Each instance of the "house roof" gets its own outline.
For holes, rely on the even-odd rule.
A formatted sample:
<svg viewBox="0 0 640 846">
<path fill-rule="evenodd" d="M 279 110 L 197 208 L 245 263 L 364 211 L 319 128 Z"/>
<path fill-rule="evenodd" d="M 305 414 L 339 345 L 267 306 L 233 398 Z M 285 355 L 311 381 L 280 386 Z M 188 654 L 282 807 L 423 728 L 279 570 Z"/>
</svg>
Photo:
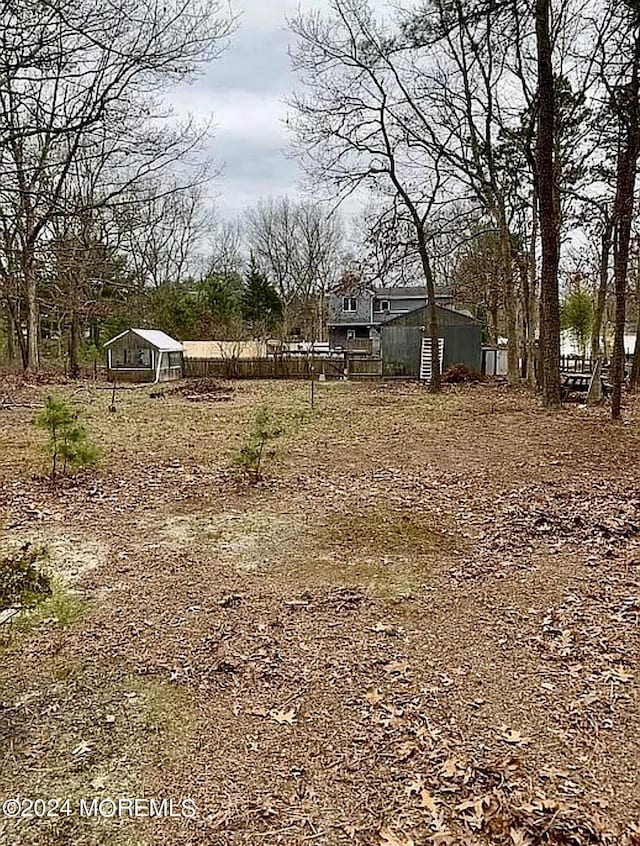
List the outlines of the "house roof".
<svg viewBox="0 0 640 846">
<path fill-rule="evenodd" d="M 395 286 L 386 288 L 382 287 L 378 287 L 374 288 L 374 292 L 377 297 L 383 299 L 407 299 L 411 298 L 422 299 L 426 299 L 428 295 L 426 286 Z M 449 292 L 439 289 L 436 293 L 436 299 L 450 298 Z"/>
<path fill-rule="evenodd" d="M 132 328 L 123 332 L 106 342 L 103 347 L 107 348 L 118 340 L 131 332 L 146 341 L 161 352 L 181 352 L 185 349 L 182 344 L 165 333 L 159 330 L 137 329 Z"/>
<path fill-rule="evenodd" d="M 428 294 L 426 285 L 416 285 L 394 286 L 385 287 L 380 285 L 368 285 L 361 281 L 355 280 L 344 280 L 330 289 L 330 293 L 335 296 L 341 296 L 368 293 L 373 296 L 383 299 L 426 299 Z M 436 291 L 436 299 L 450 298 L 451 294 L 448 290 L 441 288 Z"/>
</svg>

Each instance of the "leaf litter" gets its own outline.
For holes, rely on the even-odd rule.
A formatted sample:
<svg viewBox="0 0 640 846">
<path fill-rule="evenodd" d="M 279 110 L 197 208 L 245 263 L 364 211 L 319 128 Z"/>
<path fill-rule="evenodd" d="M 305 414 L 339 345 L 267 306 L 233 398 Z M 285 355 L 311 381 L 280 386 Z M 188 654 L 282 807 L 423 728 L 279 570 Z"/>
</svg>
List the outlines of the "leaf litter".
<svg viewBox="0 0 640 846">
<path fill-rule="evenodd" d="M 155 844 L 321 843 L 396 846 L 431 844 L 533 844 L 638 846 L 638 656 L 640 479 L 631 460 L 639 448 L 637 426 L 628 426 L 612 444 L 604 417 L 571 409 L 556 416 L 542 414 L 528 397 L 492 388 L 456 389 L 435 402 L 416 386 L 334 386 L 326 390 L 326 413 L 294 441 L 259 490 L 239 490 L 219 456 L 186 446 L 169 429 L 166 454 L 127 456 L 126 431 L 113 447 L 122 456 L 97 479 L 73 482 L 57 492 L 2 469 L 0 493 L 12 522 L 79 526 L 78 511 L 112 552 L 107 563 L 81 577 L 86 595 L 114 595 L 116 602 L 101 601 L 81 627 L 64 635 L 63 655 L 169 683 L 188 699 L 195 724 L 170 763 L 146 770 L 146 786 L 193 795 L 202 812 L 193 825 L 149 825 L 149 840 Z M 253 572 L 230 568 L 215 545 L 178 546 L 154 537 L 158 511 L 149 506 L 140 526 L 140 504 L 159 496 L 162 510 L 183 513 L 283 513 L 292 529 L 280 543 L 276 533 L 263 535 L 270 569 Z M 248 385 L 237 388 L 234 405 L 191 405 L 203 435 L 235 427 L 232 410 L 302 387 Z M 41 657 L 58 648 L 56 631 L 45 626 L 21 649 Z M 179 395 L 144 407 L 147 418 L 178 413 Z M 28 748 L 19 740 L 16 761 L 24 760 Z M 425 544 L 422 526 L 438 529 Z M 71 758 L 90 759 L 92 745 Z M 624 482 L 615 469 L 629 467 Z M 83 709 L 82 699 L 64 707 Z"/>
</svg>

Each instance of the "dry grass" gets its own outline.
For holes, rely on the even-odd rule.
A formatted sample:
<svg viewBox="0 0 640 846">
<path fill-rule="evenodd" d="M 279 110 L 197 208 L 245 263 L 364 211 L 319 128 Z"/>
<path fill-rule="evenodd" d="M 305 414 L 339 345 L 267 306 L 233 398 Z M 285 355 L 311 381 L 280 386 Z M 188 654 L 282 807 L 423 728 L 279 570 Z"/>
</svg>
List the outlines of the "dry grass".
<svg viewBox="0 0 640 846">
<path fill-rule="evenodd" d="M 87 428 L 104 455 L 98 471 L 53 489 L 45 479 L 38 434 L 30 424 L 49 387 L 12 387 L 10 406 L 0 410 L 0 513 L 8 540 L 47 542 L 67 587 L 83 596 L 84 613 L 67 627 L 46 619 L 4 651 L 0 675 L 1 794 L 191 796 L 199 807 L 196 821 L 91 822 L 75 819 L 0 829 L 0 842 L 15 844 L 356 844 L 366 846 L 448 843 L 623 843 L 638 815 L 638 595 L 636 538 L 640 517 L 638 406 L 630 404 L 623 427 L 609 424 L 605 410 L 544 413 L 528 395 L 487 386 L 452 389 L 435 398 L 413 384 L 320 384 L 311 413 L 306 384 L 239 382 L 229 403 L 192 403 L 178 394 L 152 400 L 147 389 L 120 392 L 112 415 L 108 391 L 60 386 L 84 411 Z M 285 428 L 259 486 L 246 485 L 230 466 L 259 408 L 267 405 Z M 463 802 L 483 800 L 472 824 Z M 85 739 L 91 752 L 72 754 Z"/>
</svg>

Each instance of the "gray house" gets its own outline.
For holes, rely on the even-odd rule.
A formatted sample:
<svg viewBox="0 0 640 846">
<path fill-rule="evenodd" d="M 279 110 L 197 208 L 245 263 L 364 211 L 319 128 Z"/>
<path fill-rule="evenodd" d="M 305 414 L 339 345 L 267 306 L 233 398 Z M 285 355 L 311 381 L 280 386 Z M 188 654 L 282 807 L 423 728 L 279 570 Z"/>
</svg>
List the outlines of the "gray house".
<svg viewBox="0 0 640 846">
<path fill-rule="evenodd" d="M 184 365 L 183 359 L 184 353 L 183 345 L 160 330 L 128 329 L 105 343 L 107 371 L 109 380 L 114 381 L 141 383 L 152 383 L 182 378 Z"/>
<path fill-rule="evenodd" d="M 338 287 L 330 294 L 328 302 L 328 325 L 330 347 L 348 350 L 361 350 L 378 354 L 380 350 L 381 327 L 388 322 L 427 304 L 427 291 L 425 286 L 409 286 L 382 288 L 352 285 Z M 439 305 L 450 305 L 454 301 L 449 294 L 441 292 L 435 296 Z"/>
<path fill-rule="evenodd" d="M 412 377 L 430 380 L 431 365 L 430 342 L 428 330 L 431 307 L 423 306 L 412 311 L 390 318 L 380 328 L 383 375 Z M 467 314 L 436 305 L 439 330 L 442 371 L 455 364 L 463 364 L 475 371 L 480 371 L 482 363 L 482 327 L 480 322 Z"/>
</svg>

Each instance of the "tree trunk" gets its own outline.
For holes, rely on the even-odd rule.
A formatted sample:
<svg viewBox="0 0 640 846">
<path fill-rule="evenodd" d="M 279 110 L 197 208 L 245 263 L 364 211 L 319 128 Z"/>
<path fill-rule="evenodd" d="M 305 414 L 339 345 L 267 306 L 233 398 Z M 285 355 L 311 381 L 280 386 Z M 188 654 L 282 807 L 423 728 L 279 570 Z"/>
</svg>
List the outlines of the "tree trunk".
<svg viewBox="0 0 640 846">
<path fill-rule="evenodd" d="M 37 288 L 36 277 L 31 259 L 27 257 L 23 267 L 25 290 L 25 296 L 27 331 L 26 370 L 37 371 L 39 364 L 39 321 L 37 297 Z"/>
<path fill-rule="evenodd" d="M 531 280 L 529 264 L 526 254 L 519 253 L 517 258 L 518 262 L 522 300 L 523 330 L 522 357 L 523 361 L 521 373 L 522 379 L 529 383 L 532 387 L 535 387 L 534 354 L 535 312 L 531 286 Z"/>
<path fill-rule="evenodd" d="M 618 231 L 615 238 L 614 251 L 615 303 L 614 336 L 614 344 L 612 358 L 612 379 L 613 383 L 612 402 L 612 419 L 616 420 L 621 418 L 622 398 L 622 392 L 625 375 L 625 362 L 624 335 L 626 316 L 626 276 L 631 224 L 621 220 L 616 227 Z M 624 182 L 628 182 L 632 180 L 628 175 Z"/>
<path fill-rule="evenodd" d="M 515 298 L 512 286 L 505 293 L 505 302 L 506 326 L 508 341 L 507 352 L 508 374 L 508 379 L 511 384 L 515 384 L 520 380 L 518 335 L 517 326 L 516 305 Z"/>
<path fill-rule="evenodd" d="M 490 295 L 490 303 L 489 307 L 490 323 L 489 330 L 490 340 L 492 344 L 497 345 L 499 336 L 498 317 L 498 298 L 497 291 L 493 289 Z"/>
<path fill-rule="evenodd" d="M 90 326 L 90 330 L 91 342 L 96 348 L 100 348 L 100 327 L 97 319 L 92 319 Z"/>
<path fill-rule="evenodd" d="M 524 376 L 525 379 L 532 389 L 537 389 L 537 374 L 536 359 L 537 355 L 536 340 L 537 321 L 536 316 L 536 250 L 538 226 L 538 204 L 537 195 L 534 188 L 532 203 L 532 228 L 530 250 L 521 255 L 521 283 L 523 295 L 523 307 L 525 327 L 526 365 Z"/>
<path fill-rule="evenodd" d="M 80 320 L 78 314 L 74 311 L 71 317 L 70 331 L 68 348 L 69 350 L 69 376 L 73 379 L 77 379 L 80 375 L 80 350 L 81 328 Z"/>
<path fill-rule="evenodd" d="M 555 109 L 555 99 L 549 17 L 550 11 L 550 0 L 536 0 L 536 30 L 538 69 L 538 97 L 537 186 L 542 253 L 540 325 L 540 359 L 542 382 L 543 402 L 548 407 L 559 407 L 561 403 L 560 378 L 560 326 L 558 280 L 559 250 L 559 225 L 556 178 L 554 163 Z"/>
<path fill-rule="evenodd" d="M 591 357 L 594 362 L 600 354 L 600 347 L 602 328 L 608 289 L 609 260 L 612 243 L 614 221 L 612 216 L 607 215 L 606 221 L 601 240 L 601 249 L 599 273 L 599 283 L 591 330 Z"/>
<path fill-rule="evenodd" d="M 635 35 L 634 58 L 630 81 L 626 89 L 620 115 L 625 130 L 618 158 L 616 194 L 614 205 L 614 244 L 615 331 L 612 361 L 613 393 L 612 398 L 612 419 L 617 420 L 621 417 L 622 394 L 625 372 L 624 334 L 626 315 L 626 288 L 632 226 L 637 165 L 640 148 L 640 116 L 638 98 L 640 91 L 639 71 L 640 67 L 640 35 Z"/>
<path fill-rule="evenodd" d="M 506 219 L 504 208 L 501 204 L 498 216 L 498 222 L 502 278 L 506 320 L 506 327 L 508 342 L 507 352 L 508 358 L 508 378 L 510 383 L 517 383 L 520 377 L 518 361 L 518 346 L 516 308 L 514 289 L 513 268 L 511 238 Z"/>
<path fill-rule="evenodd" d="M 7 309 L 5 321 L 6 341 L 6 357 L 7 363 L 11 365 L 15 362 L 16 354 L 16 342 L 15 337 L 16 335 L 14 321 L 10 311 Z"/>
</svg>

